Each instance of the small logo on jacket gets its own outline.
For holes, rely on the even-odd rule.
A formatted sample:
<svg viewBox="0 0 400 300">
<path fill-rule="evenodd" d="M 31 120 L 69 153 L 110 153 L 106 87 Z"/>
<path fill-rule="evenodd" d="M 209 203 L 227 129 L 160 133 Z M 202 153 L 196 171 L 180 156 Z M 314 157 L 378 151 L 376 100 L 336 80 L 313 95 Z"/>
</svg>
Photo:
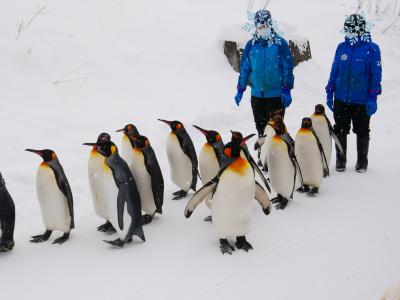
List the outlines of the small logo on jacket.
<svg viewBox="0 0 400 300">
<path fill-rule="evenodd" d="M 343 54 L 341 57 L 342 62 L 343 61 L 347 61 L 348 57 L 348 55 L 347 54 Z"/>
</svg>

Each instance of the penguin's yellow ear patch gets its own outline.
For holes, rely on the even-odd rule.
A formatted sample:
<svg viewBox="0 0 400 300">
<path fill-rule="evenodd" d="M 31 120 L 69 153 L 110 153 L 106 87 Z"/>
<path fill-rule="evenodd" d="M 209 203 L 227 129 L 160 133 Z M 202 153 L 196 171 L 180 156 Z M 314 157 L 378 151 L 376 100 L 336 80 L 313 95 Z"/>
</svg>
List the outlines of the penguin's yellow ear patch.
<svg viewBox="0 0 400 300">
<path fill-rule="evenodd" d="M 116 151 L 117 153 L 117 149 L 115 145 L 112 145 L 111 148 L 111 152 L 113 155 Z"/>
<path fill-rule="evenodd" d="M 58 159 L 57 158 L 57 156 L 53 151 L 52 156 L 52 160 Z"/>
<path fill-rule="evenodd" d="M 146 139 L 145 142 L 145 146 L 148 146 L 150 143 L 148 139 Z"/>
</svg>

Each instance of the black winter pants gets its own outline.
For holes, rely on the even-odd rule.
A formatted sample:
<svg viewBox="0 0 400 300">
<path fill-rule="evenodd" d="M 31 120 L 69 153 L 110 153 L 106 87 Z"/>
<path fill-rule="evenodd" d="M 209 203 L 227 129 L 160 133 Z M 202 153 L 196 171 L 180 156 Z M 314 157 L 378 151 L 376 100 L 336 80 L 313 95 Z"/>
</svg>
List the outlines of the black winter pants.
<svg viewBox="0 0 400 300">
<path fill-rule="evenodd" d="M 282 102 L 281 97 L 265 98 L 258 98 L 252 96 L 251 100 L 251 104 L 253 112 L 256 128 L 259 136 L 263 135 L 266 126 L 270 119 L 270 114 L 280 109 L 283 109 L 283 112 L 281 114 L 284 118 L 285 111 Z"/>
<path fill-rule="evenodd" d="M 353 132 L 360 137 L 369 137 L 370 128 L 369 127 L 370 121 L 370 117 L 366 113 L 365 105 L 346 103 L 342 101 L 335 99 L 334 104 L 334 121 L 335 119 L 334 132 L 338 135 L 346 135 L 350 133 L 351 123 L 353 123 Z"/>
</svg>

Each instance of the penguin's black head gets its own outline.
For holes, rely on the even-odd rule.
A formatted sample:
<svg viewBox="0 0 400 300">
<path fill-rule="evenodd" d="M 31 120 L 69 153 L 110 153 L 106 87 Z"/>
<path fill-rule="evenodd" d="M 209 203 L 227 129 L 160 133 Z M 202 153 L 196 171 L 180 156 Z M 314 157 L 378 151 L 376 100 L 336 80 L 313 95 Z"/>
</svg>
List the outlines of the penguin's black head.
<svg viewBox="0 0 400 300">
<path fill-rule="evenodd" d="M 232 131 L 231 129 L 231 134 L 232 134 L 231 138 L 231 142 L 238 142 L 238 143 L 242 142 L 243 138 L 243 134 L 241 132 L 237 131 Z"/>
<path fill-rule="evenodd" d="M 318 104 L 315 106 L 315 110 L 314 114 L 318 115 L 322 115 L 325 114 L 325 108 L 322 104 Z"/>
<path fill-rule="evenodd" d="M 248 136 L 247 136 L 239 141 L 240 140 L 235 140 L 230 142 L 225 145 L 224 150 L 224 154 L 229 157 L 236 158 L 238 158 L 243 147 L 249 139 L 251 139 L 256 134 L 252 134 Z"/>
<path fill-rule="evenodd" d="M 133 142 L 134 146 L 139 148 L 142 149 L 143 149 L 149 146 L 151 144 L 146 136 L 138 135 L 136 136 L 129 136 L 130 140 Z"/>
<path fill-rule="evenodd" d="M 312 119 L 307 117 L 303 118 L 302 121 L 301 128 L 303 128 L 307 129 L 312 127 Z"/>
<path fill-rule="evenodd" d="M 132 124 L 128 124 L 123 128 L 116 131 L 117 132 L 122 132 L 126 135 L 128 136 L 131 135 L 139 135 L 139 133 L 136 127 Z"/>
<path fill-rule="evenodd" d="M 208 144 L 212 145 L 213 144 L 222 140 L 220 135 L 217 131 L 211 130 L 206 130 L 199 127 L 200 126 L 193 125 L 193 127 L 194 127 L 204 134 L 206 138 Z"/>
<path fill-rule="evenodd" d="M 101 142 L 106 142 L 111 140 L 110 135 L 107 133 L 104 132 L 99 135 L 97 140 L 97 144 Z"/>
<path fill-rule="evenodd" d="M 48 149 L 40 150 L 29 149 L 25 149 L 25 151 L 31 152 L 36 154 L 42 157 L 44 162 L 49 162 L 54 160 L 57 159 L 56 153 L 52 150 Z"/>
<path fill-rule="evenodd" d="M 118 152 L 118 150 L 115 144 L 111 141 L 107 141 L 97 144 L 97 152 L 106 157 L 108 157 L 117 152 Z"/>
<path fill-rule="evenodd" d="M 179 121 L 175 120 L 176 121 L 169 121 L 161 119 L 157 119 L 160 121 L 165 123 L 170 126 L 170 127 L 173 132 L 177 132 L 178 131 L 184 130 L 184 128 L 183 124 Z"/>
</svg>

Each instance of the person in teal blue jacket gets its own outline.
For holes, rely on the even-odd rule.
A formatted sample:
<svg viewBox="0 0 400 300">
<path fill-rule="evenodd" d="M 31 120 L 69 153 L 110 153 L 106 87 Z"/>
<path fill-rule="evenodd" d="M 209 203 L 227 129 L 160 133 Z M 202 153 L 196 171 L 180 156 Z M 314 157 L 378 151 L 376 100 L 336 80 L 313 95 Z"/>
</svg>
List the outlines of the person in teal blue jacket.
<svg viewBox="0 0 400 300">
<path fill-rule="evenodd" d="M 347 135 L 350 133 L 351 123 L 353 123 L 353 130 L 357 137 L 357 154 L 356 172 L 363 172 L 367 171 L 368 161 L 369 140 L 370 138 L 369 131 L 370 118 L 377 110 L 377 98 L 381 93 L 382 67 L 380 50 L 378 45 L 372 42 L 370 33 L 366 27 L 366 21 L 364 17 L 358 14 L 354 14 L 345 19 L 344 30 L 346 35 L 345 41 L 339 44 L 337 48 L 332 66 L 328 83 L 326 87 L 327 97 L 327 106 L 333 111 L 335 121 L 334 130 L 342 145 L 344 152 L 341 152 L 336 149 L 336 171 L 344 171 L 346 167 Z"/>
<path fill-rule="evenodd" d="M 267 10 L 258 10 L 255 15 L 255 24 L 256 30 L 252 39 L 248 41 L 244 49 L 241 60 L 240 73 L 237 86 L 237 93 L 235 97 L 235 102 L 239 106 L 244 92 L 249 81 L 251 85 L 251 103 L 257 131 L 259 136 L 263 135 L 266 126 L 269 120 L 270 114 L 281 109 L 281 115 L 284 116 L 284 110 L 292 103 L 291 92 L 294 84 L 293 67 L 293 58 L 289 47 L 287 41 L 277 34 L 272 25 L 271 13 Z"/>
</svg>

